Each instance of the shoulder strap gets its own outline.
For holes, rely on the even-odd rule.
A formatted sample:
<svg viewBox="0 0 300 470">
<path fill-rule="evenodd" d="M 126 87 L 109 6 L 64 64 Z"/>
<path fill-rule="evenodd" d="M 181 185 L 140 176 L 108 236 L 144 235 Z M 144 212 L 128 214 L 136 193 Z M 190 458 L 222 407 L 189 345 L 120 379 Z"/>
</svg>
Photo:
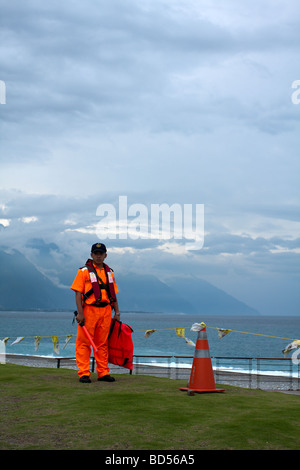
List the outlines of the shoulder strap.
<svg viewBox="0 0 300 470">
<path fill-rule="evenodd" d="M 115 302 L 116 300 L 116 294 L 115 292 L 113 278 L 110 267 L 107 264 L 103 263 L 107 279 L 108 283 L 108 295 L 111 302 Z"/>
<path fill-rule="evenodd" d="M 92 260 L 88 259 L 85 265 L 87 268 L 89 272 L 90 280 L 92 284 L 92 288 L 95 296 L 96 301 L 100 301 L 102 297 L 100 286 L 98 282 L 99 278 L 95 269 L 93 265 Z M 87 294 L 91 295 L 90 290 Z"/>
</svg>

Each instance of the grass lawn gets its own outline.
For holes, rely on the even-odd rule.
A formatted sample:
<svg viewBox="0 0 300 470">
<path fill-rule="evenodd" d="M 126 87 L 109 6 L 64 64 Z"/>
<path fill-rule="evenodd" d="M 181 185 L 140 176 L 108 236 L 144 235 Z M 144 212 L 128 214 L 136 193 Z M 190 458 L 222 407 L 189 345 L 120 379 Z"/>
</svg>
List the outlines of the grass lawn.
<svg viewBox="0 0 300 470">
<path fill-rule="evenodd" d="M 189 396 L 178 388 L 186 385 L 185 381 L 126 374 L 116 375 L 116 383 L 97 382 L 94 374 L 91 384 L 79 384 L 76 371 L 64 369 L 35 368 L 6 364 L 0 366 L 0 401 L 1 411 L 0 450 L 193 450 L 296 450 L 300 448 L 300 396 L 225 386 L 226 391 L 222 393 L 197 394 Z"/>
</svg>

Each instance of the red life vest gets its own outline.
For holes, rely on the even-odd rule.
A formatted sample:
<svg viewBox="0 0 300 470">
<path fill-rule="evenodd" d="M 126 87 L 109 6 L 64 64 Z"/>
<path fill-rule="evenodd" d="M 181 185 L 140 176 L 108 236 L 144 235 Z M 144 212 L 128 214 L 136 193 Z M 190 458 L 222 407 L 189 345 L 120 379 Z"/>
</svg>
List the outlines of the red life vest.
<svg viewBox="0 0 300 470">
<path fill-rule="evenodd" d="M 94 267 L 91 259 L 88 259 L 85 265 L 89 271 L 90 279 L 92 285 L 92 289 L 84 295 L 85 299 L 89 297 L 93 292 L 96 300 L 96 304 L 100 302 L 102 297 L 101 290 L 104 288 L 107 292 L 110 302 L 116 302 L 116 296 L 115 292 L 113 279 L 111 271 L 108 265 L 102 263 L 105 270 L 107 281 L 106 285 L 99 277 Z"/>
<path fill-rule="evenodd" d="M 113 319 L 108 339 L 108 349 L 109 355 L 108 362 L 128 369 L 132 371 L 133 367 L 133 343 L 131 335 L 133 331 L 131 327 L 117 320 Z"/>
</svg>

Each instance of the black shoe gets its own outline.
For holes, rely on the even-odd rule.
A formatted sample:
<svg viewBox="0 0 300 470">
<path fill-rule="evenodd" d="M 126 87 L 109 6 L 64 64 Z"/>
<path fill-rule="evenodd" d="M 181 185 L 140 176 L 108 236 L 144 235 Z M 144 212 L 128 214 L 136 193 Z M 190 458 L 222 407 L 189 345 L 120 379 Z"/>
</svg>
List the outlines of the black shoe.
<svg viewBox="0 0 300 470">
<path fill-rule="evenodd" d="M 109 375 L 105 375 L 105 376 L 98 378 L 98 382 L 99 381 L 114 382 L 115 380 L 115 378 Z"/>
<path fill-rule="evenodd" d="M 85 375 L 81 377 L 80 376 L 79 382 L 84 383 L 91 383 L 90 377 Z"/>
</svg>

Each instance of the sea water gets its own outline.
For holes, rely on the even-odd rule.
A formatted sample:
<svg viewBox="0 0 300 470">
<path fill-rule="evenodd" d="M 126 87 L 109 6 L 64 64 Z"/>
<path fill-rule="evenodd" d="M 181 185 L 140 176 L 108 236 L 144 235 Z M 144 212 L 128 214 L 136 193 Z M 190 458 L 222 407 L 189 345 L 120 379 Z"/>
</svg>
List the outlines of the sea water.
<svg viewBox="0 0 300 470">
<path fill-rule="evenodd" d="M 300 339 L 300 316 L 236 316 L 183 314 L 132 312 L 123 312 L 121 316 L 121 321 L 131 326 L 133 330 L 134 355 L 144 357 L 139 359 L 140 362 L 156 364 L 172 363 L 175 361 L 180 364 L 190 366 L 195 348 L 187 343 L 185 339 L 176 334 L 176 328 L 184 328 L 185 338 L 191 340 L 195 345 L 197 338 L 197 333 L 191 330 L 192 324 L 204 322 L 206 326 L 210 352 L 214 362 L 216 357 L 234 358 L 238 357 L 249 358 L 284 358 L 282 351 L 293 339 Z M 0 311 L 0 339 L 9 338 L 6 343 L 6 354 L 12 354 L 33 355 L 55 357 L 74 357 L 76 333 L 78 327 L 76 321 L 73 325 L 73 311 L 52 311 Z M 267 367 L 269 372 L 279 373 L 283 371 L 283 361 L 270 361 Z M 247 368 L 245 360 L 241 360 L 238 366 L 236 361 L 227 360 L 228 369 L 242 370 Z M 232 330 L 227 335 L 219 339 L 217 327 Z M 52 336 L 58 336 L 59 346 L 58 352 L 54 351 Z M 36 351 L 34 337 L 41 336 L 39 347 Z M 152 329 L 157 330 L 146 339 L 145 332 Z M 73 335 L 66 347 L 64 347 L 67 335 Z M 18 337 L 25 337 L 19 343 L 11 345 Z M 172 356 L 169 359 L 160 356 Z M 175 356 L 185 356 L 179 358 Z"/>
</svg>

